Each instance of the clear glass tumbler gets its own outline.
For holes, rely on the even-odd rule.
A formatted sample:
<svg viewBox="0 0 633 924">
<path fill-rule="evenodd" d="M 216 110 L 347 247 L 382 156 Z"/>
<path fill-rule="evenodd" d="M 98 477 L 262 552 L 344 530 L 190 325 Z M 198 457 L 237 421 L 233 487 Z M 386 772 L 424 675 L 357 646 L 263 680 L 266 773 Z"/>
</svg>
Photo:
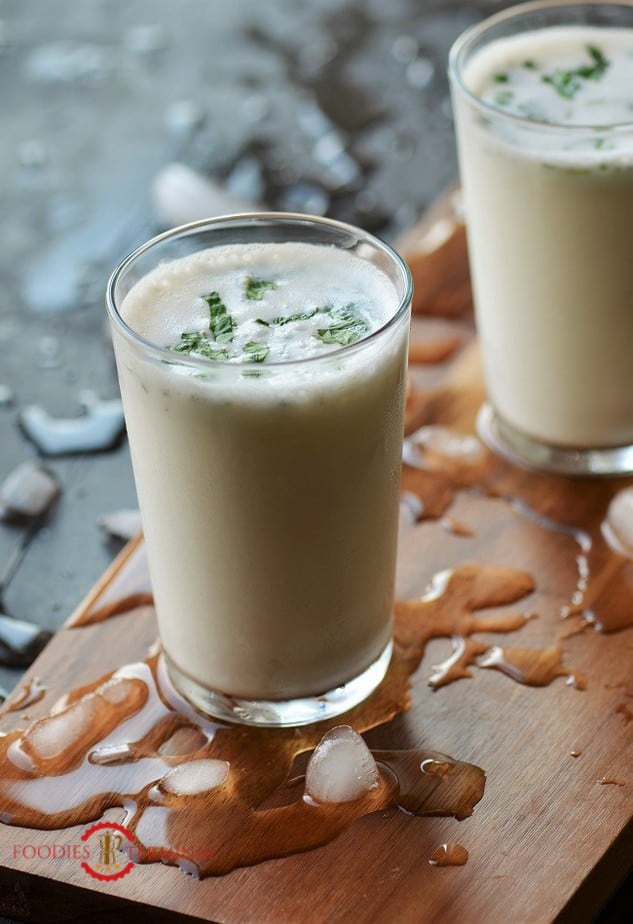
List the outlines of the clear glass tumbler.
<svg viewBox="0 0 633 924">
<path fill-rule="evenodd" d="M 412 285 L 408 267 L 388 246 L 354 227 L 324 219 L 291 214 L 261 213 L 207 220 L 172 230 L 144 244 L 121 263 L 108 282 L 107 301 L 163 652 L 172 682 L 196 707 L 216 717 L 251 724 L 274 725 L 304 724 L 342 713 L 364 699 L 382 680 L 390 659 L 408 331 Z M 136 282 L 160 264 L 208 248 L 240 243 L 293 241 L 340 247 L 380 268 L 394 284 L 398 301 L 386 324 L 359 342 L 312 358 L 253 366 L 215 362 L 167 350 L 142 338 L 123 321 L 121 303 Z"/>
<path fill-rule="evenodd" d="M 609 101 L 596 101 L 590 125 L 554 124 L 537 111 L 514 114 L 479 99 L 472 87 L 473 61 L 495 41 L 528 32 L 579 26 L 629 30 L 633 46 L 633 6 L 629 3 L 567 3 L 543 1 L 517 5 L 467 30 L 451 48 L 449 67 L 465 204 L 477 323 L 489 400 L 478 416 L 480 433 L 493 448 L 533 467 L 575 474 L 627 473 L 633 468 L 633 87 L 622 88 L 630 98 L 631 118 L 626 124 L 611 124 L 605 114 Z M 499 74 L 499 92 L 513 90 Z M 563 94 L 573 95 L 566 84 L 559 86 Z M 537 67 L 529 57 L 523 66 Z"/>
</svg>

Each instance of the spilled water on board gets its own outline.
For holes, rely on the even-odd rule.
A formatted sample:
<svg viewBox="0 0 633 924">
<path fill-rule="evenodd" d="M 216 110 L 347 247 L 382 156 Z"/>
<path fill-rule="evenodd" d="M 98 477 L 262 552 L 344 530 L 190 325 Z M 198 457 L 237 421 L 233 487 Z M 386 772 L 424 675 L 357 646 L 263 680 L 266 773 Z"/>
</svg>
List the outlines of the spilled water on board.
<svg viewBox="0 0 633 924">
<path fill-rule="evenodd" d="M 309 797 L 301 776 L 292 788 L 287 785 L 295 757 L 318 746 L 332 721 L 302 728 L 263 729 L 214 723 L 193 710 L 172 688 L 159 655 L 127 665 L 96 682 L 68 693 L 45 717 L 0 738 L 0 806 L 4 823 L 47 829 L 65 827 L 94 820 L 114 806 L 127 810 L 126 824 L 138 841 L 138 862 L 164 859 L 198 875 L 223 874 L 236 867 L 307 850 L 330 842 L 360 816 L 393 807 L 417 815 L 451 815 L 459 819 L 467 818 L 484 793 L 485 775 L 481 768 L 429 750 L 373 751 L 377 769 L 375 784 L 350 801 L 326 802 Z M 408 705 L 409 677 L 422 657 L 423 645 L 409 635 L 406 647 L 398 648 L 383 685 L 366 701 L 344 718 L 360 732 L 387 721 Z M 293 796 L 289 803 L 263 808 L 280 791 Z"/>
</svg>

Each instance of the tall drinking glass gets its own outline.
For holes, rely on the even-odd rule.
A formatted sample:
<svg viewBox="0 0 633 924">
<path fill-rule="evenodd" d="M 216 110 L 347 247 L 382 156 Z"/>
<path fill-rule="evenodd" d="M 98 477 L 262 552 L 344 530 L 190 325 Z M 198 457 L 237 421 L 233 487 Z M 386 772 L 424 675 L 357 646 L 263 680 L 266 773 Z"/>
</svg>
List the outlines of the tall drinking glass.
<svg viewBox="0 0 633 924">
<path fill-rule="evenodd" d="M 449 66 L 465 204 L 477 323 L 489 400 L 479 416 L 480 432 L 493 447 L 531 466 L 569 473 L 621 473 L 633 471 L 633 81 L 633 5 L 622 3 L 569 3 L 544 1 L 515 6 L 467 30 L 452 47 Z"/>
<path fill-rule="evenodd" d="M 170 231 L 146 243 L 120 263 L 108 284 L 107 301 L 164 657 L 174 686 L 201 710 L 229 720 L 268 725 L 302 724 L 342 713 L 366 697 L 382 679 L 390 660 L 400 471 L 411 281 L 407 267 L 388 246 L 354 227 L 319 218 L 263 212 L 204 221 Z M 386 321 L 362 340 L 307 358 L 245 366 L 174 352 L 144 338 L 126 322 L 122 305 L 132 289 L 159 265 L 219 246 L 285 243 L 322 244 L 322 279 L 328 280 L 328 257 L 341 249 L 380 270 L 394 298 Z M 178 272 L 173 276 L 174 296 L 178 297 Z"/>
</svg>

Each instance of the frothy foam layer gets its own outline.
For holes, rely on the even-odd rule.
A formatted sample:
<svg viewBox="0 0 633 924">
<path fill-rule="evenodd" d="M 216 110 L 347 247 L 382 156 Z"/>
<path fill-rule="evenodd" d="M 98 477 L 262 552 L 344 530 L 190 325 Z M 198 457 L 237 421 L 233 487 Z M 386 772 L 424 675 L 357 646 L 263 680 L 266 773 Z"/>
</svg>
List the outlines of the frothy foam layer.
<svg viewBox="0 0 633 924">
<path fill-rule="evenodd" d="M 268 243 L 264 244 L 238 244 L 212 248 L 160 265 L 137 283 L 122 302 L 121 316 L 134 331 L 158 346 L 230 363 L 255 363 L 288 362 L 331 352 L 357 341 L 383 326 L 399 307 L 396 290 L 386 275 L 374 265 L 334 247 L 297 243 Z M 201 335 L 203 340 L 187 341 L 182 335 Z"/>
<path fill-rule="evenodd" d="M 574 132 L 564 137 L 558 133 L 528 132 L 511 125 L 495 125 L 494 130 L 510 143 L 547 156 L 555 163 L 579 161 L 605 169 L 632 165 L 633 157 L 633 29 L 583 26 L 562 26 L 532 31 L 496 40 L 475 53 L 464 69 L 464 82 L 470 91 L 484 102 L 511 115 L 552 126 L 582 126 L 607 127 L 632 125 L 631 131 Z"/>
<path fill-rule="evenodd" d="M 566 26 L 533 31 L 497 40 L 478 52 L 468 64 L 465 77 L 468 88 L 485 102 L 522 117 L 562 125 L 613 125 L 633 122 L 633 101 L 630 94 L 633 81 L 633 29 L 603 28 L 584 26 Z"/>
</svg>

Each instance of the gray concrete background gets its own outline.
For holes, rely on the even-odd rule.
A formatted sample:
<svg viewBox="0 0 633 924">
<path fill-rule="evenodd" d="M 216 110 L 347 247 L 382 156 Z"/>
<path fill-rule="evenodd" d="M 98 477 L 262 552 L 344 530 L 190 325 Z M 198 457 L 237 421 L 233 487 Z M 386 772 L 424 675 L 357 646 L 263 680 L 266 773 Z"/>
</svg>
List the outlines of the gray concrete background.
<svg viewBox="0 0 633 924">
<path fill-rule="evenodd" d="M 150 205 L 149 189 L 157 169 L 175 158 L 203 170 L 239 193 L 257 196 L 273 209 L 317 202 L 331 216 L 353 221 L 388 238 L 407 225 L 458 174 L 445 68 L 449 45 L 465 27 L 501 5 L 483 0 L 473 3 L 448 0 L 67 0 L 0 0 L 0 229 L 0 386 L 10 387 L 14 401 L 0 408 L 0 482 L 16 464 L 38 454 L 17 426 L 20 408 L 35 402 L 57 416 L 79 415 L 78 393 L 87 387 L 107 399 L 118 395 L 110 344 L 105 333 L 103 291 L 109 271 L 130 248 L 162 229 Z M 30 537 L 24 527 L 0 523 L 0 576 L 22 544 L 27 550 L 1 597 L 4 611 L 53 630 L 62 623 L 110 561 L 117 547 L 103 538 L 95 521 L 104 512 L 135 505 L 135 495 L 125 439 L 113 451 L 46 460 L 64 489 L 47 522 Z M 341 186 L 324 165 L 327 153 L 316 145 L 331 130 L 349 158 L 355 178 Z M 0 668 L 0 684 L 10 690 L 20 678 L 17 669 Z"/>
<path fill-rule="evenodd" d="M 18 427 L 19 409 L 36 402 L 54 415 L 69 417 L 80 414 L 79 393 L 88 387 L 104 398 L 117 396 L 117 384 L 104 320 L 103 291 L 109 271 L 130 248 L 162 229 L 150 206 L 149 191 L 155 171 L 175 158 L 201 169 L 240 192 L 259 193 L 269 207 L 280 208 L 306 183 L 331 200 L 326 214 L 355 221 L 387 237 L 408 224 L 457 173 L 445 64 L 450 43 L 489 3 L 335 0 L 179 0 L 5 0 L 0 3 L 0 89 L 1 95 L 0 204 L 2 243 L 0 263 L 0 383 L 14 390 L 14 403 L 0 408 L 0 481 L 19 462 L 37 453 Z M 109 562 L 115 548 L 102 537 L 95 522 L 101 513 L 136 504 L 125 441 L 112 452 L 47 460 L 63 486 L 63 494 L 44 528 L 31 539 L 22 562 L 2 594 L 5 611 L 54 630 L 69 614 Z M 330 120 L 359 173 L 357 181 L 339 189 L 313 152 Z M 24 528 L 0 524 L 0 575 L 24 537 Z M 2 668 L 0 683 L 10 690 L 20 673 Z"/>
</svg>

